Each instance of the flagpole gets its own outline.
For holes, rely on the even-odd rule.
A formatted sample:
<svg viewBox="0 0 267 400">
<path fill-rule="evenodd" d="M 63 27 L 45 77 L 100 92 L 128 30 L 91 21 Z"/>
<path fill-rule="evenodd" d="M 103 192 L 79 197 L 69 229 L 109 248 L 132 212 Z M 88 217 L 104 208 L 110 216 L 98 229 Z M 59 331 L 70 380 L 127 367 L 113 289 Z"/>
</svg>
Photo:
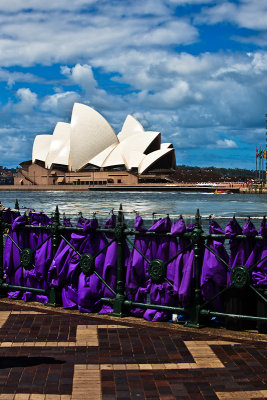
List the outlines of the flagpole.
<svg viewBox="0 0 267 400">
<path fill-rule="evenodd" d="M 261 147 L 259 147 L 259 165 L 258 178 L 259 182 L 261 179 Z"/>
<path fill-rule="evenodd" d="M 257 146 L 256 148 L 256 181 L 257 179 L 257 163 L 258 153 Z M 267 140 L 267 139 L 266 138 L 266 140 Z"/>
<path fill-rule="evenodd" d="M 262 154 L 263 156 L 262 152 L 262 149 L 260 146 L 260 184 L 262 180 Z"/>
<path fill-rule="evenodd" d="M 263 164 L 264 154 L 262 149 L 262 153 L 261 168 L 261 184 L 263 180 Z"/>
<path fill-rule="evenodd" d="M 265 145 L 266 149 L 265 162 L 265 183 L 267 183 L 267 114 L 265 115 L 266 119 L 266 141 Z"/>
<path fill-rule="evenodd" d="M 261 181 L 261 145 L 260 147 L 260 157 L 259 164 L 260 162 L 259 169 L 259 181 Z"/>
</svg>

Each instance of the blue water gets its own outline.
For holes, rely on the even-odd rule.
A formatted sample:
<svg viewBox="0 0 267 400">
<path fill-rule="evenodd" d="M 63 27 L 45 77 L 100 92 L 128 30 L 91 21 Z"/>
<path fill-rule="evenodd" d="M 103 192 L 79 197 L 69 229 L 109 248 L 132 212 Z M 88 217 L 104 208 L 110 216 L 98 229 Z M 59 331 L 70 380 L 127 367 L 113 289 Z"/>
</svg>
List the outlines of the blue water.
<svg viewBox="0 0 267 400">
<path fill-rule="evenodd" d="M 122 203 L 124 211 L 131 211 L 136 210 L 142 215 L 149 217 L 153 212 L 163 215 L 165 214 L 194 216 L 198 208 L 202 216 L 208 216 L 213 213 L 216 216 L 233 216 L 233 215 L 245 217 L 250 216 L 256 216 L 261 217 L 267 214 L 267 194 L 252 194 L 248 195 L 242 194 L 220 194 L 192 192 L 100 192 L 60 192 L 56 191 L 44 192 L 4 191 L 0 191 L 0 200 L 4 206 L 14 208 L 15 200 L 18 199 L 21 210 L 24 208 L 35 209 L 36 211 L 53 212 L 57 204 L 61 213 L 74 214 L 81 212 L 86 216 L 91 214 L 95 211 L 98 213 L 109 213 L 112 209 L 117 210 Z"/>
</svg>

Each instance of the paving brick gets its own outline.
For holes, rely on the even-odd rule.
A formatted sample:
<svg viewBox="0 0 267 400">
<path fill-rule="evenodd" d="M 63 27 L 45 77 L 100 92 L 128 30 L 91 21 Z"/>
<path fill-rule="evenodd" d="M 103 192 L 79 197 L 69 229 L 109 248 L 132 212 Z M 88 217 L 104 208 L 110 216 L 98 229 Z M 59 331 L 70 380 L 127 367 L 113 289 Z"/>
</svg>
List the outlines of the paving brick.
<svg viewBox="0 0 267 400">
<path fill-rule="evenodd" d="M 250 398 L 267 398 L 267 335 L 206 329 L 197 331 L 169 323 L 154 323 L 132 318 L 121 319 L 104 316 L 82 314 L 72 310 L 53 309 L 34 303 L 24 303 L 0 298 L 0 400 L 80 400 L 84 398 L 108 399 L 177 399 L 200 400 Z"/>
</svg>

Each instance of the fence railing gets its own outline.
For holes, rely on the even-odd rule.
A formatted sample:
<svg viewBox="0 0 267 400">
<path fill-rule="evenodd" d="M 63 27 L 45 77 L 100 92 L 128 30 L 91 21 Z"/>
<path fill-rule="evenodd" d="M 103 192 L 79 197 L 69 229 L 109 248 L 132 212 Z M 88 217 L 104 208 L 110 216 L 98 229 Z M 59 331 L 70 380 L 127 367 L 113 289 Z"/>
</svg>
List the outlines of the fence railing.
<svg viewBox="0 0 267 400">
<path fill-rule="evenodd" d="M 260 332 L 267 332 L 267 225 L 264 217 L 259 235 L 254 228 L 252 222 L 248 218 L 245 233 L 241 229 L 234 217 L 224 232 L 215 221 L 211 219 L 209 232 L 203 231 L 200 213 L 196 212 L 194 223 L 186 227 L 182 217 L 172 224 L 168 216 L 157 221 L 148 230 L 140 224 L 130 229 L 125 223 L 122 205 L 101 229 L 98 225 L 96 219 L 84 220 L 74 227 L 62 224 L 58 206 L 50 219 L 42 213 L 31 214 L 27 216 L 14 211 L 4 211 L 0 213 L 0 288 L 1 296 L 7 296 L 27 301 L 36 300 L 51 305 L 62 305 L 67 308 L 77 306 L 82 312 L 112 312 L 113 315 L 121 317 L 129 315 L 141 316 L 150 320 L 170 320 L 172 313 L 182 317 L 188 327 L 199 327 L 215 323 L 219 323 L 230 329 L 256 329 Z M 227 248 L 225 241 L 230 243 Z"/>
</svg>

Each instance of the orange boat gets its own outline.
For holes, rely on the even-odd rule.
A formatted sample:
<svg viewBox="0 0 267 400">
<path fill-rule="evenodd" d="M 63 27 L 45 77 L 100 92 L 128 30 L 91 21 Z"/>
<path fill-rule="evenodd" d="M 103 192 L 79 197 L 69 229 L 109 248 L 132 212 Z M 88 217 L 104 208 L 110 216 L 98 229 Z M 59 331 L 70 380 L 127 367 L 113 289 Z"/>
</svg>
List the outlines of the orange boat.
<svg viewBox="0 0 267 400">
<path fill-rule="evenodd" d="M 214 193 L 215 194 L 229 194 L 232 192 L 229 190 L 222 190 L 216 189 Z"/>
</svg>

